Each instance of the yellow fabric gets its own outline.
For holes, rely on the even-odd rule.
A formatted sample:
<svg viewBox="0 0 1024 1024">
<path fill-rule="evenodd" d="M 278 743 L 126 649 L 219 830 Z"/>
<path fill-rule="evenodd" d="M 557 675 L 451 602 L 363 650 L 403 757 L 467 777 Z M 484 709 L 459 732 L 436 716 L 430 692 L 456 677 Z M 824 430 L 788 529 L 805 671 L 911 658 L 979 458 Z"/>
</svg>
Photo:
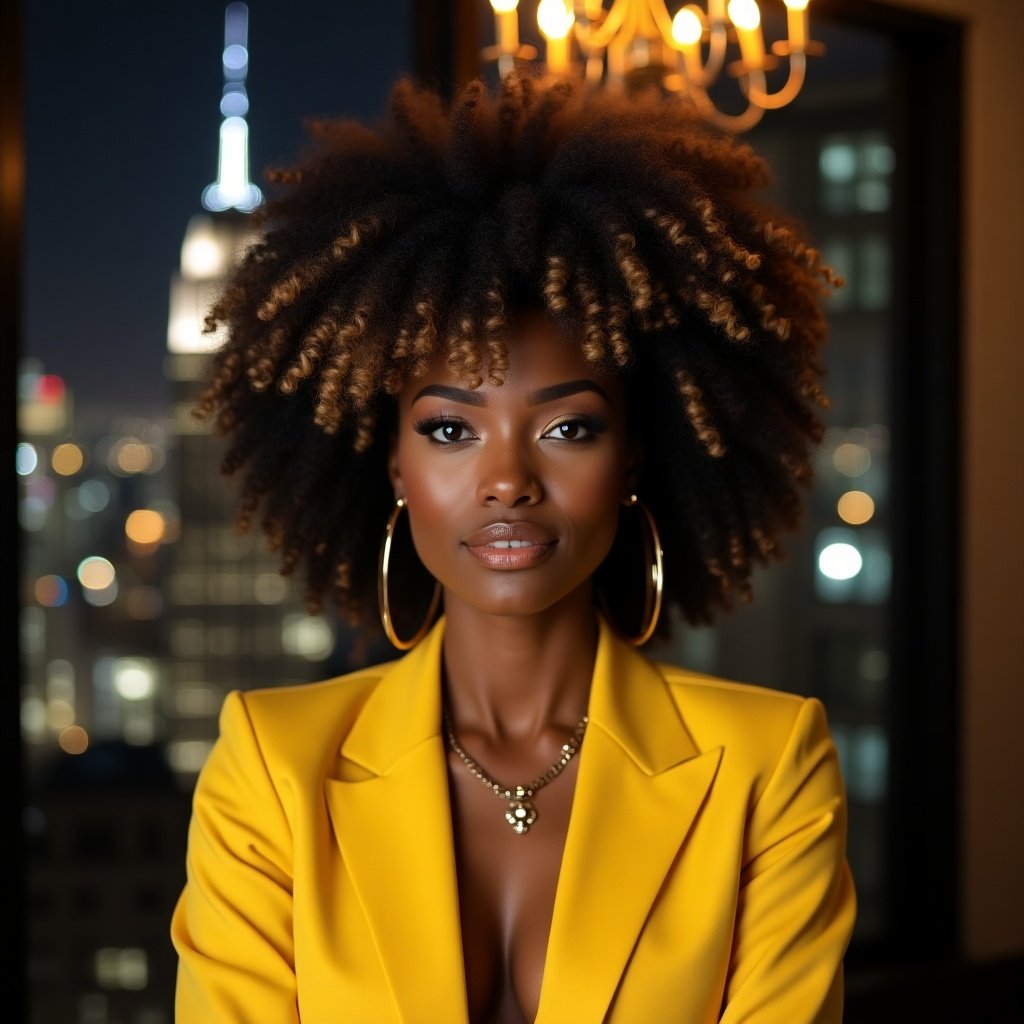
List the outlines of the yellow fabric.
<svg viewBox="0 0 1024 1024">
<path fill-rule="evenodd" d="M 554 907 L 536 1024 L 832 1024 L 842 1017 L 842 960 L 855 922 L 856 895 L 845 855 L 846 803 L 837 759 L 821 702 L 654 663 L 618 639 L 602 618 L 584 741 Z M 323 682 L 229 694 L 222 709 L 219 738 L 197 782 L 187 856 L 187 882 L 174 912 L 170 933 L 179 955 L 176 1009 L 177 1024 L 342 1024 L 464 1024 L 468 1021 L 444 743 L 439 730 L 442 618 L 422 642 L 399 660 Z"/>
</svg>

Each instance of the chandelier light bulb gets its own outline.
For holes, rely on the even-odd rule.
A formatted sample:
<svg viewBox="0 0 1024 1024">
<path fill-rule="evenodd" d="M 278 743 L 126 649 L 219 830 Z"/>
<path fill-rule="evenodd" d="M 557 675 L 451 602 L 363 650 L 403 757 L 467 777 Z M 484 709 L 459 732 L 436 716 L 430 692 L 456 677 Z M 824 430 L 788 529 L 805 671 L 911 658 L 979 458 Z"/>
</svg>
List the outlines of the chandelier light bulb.
<svg viewBox="0 0 1024 1024">
<path fill-rule="evenodd" d="M 540 29 L 546 40 L 546 61 L 549 73 L 563 75 L 569 71 L 570 65 L 569 51 L 570 43 L 570 32 L 575 20 L 572 8 L 563 0 L 541 0 L 537 10 L 537 18 Z"/>
<path fill-rule="evenodd" d="M 738 31 L 753 31 L 759 28 L 761 21 L 760 11 L 755 0 L 730 0 L 728 7 L 728 16 Z"/>
<path fill-rule="evenodd" d="M 516 11 L 518 0 L 489 0 L 495 13 L 498 47 L 503 62 L 506 69 L 512 66 L 512 58 L 520 50 L 520 44 L 518 30 L 518 17 Z"/>
<path fill-rule="evenodd" d="M 704 28 L 701 18 L 693 8 L 688 6 L 681 9 L 676 15 L 672 22 L 673 38 L 679 46 L 693 46 L 702 39 Z"/>
<path fill-rule="evenodd" d="M 729 0 L 728 13 L 736 29 L 743 65 L 749 71 L 761 71 L 764 66 L 764 44 L 760 25 L 761 19 L 759 9 L 755 0 Z"/>
<path fill-rule="evenodd" d="M 548 40 L 563 39 L 567 36 L 574 22 L 574 15 L 572 11 L 563 0 L 542 0 L 538 6 L 537 15 L 538 24 L 541 31 Z"/>
</svg>

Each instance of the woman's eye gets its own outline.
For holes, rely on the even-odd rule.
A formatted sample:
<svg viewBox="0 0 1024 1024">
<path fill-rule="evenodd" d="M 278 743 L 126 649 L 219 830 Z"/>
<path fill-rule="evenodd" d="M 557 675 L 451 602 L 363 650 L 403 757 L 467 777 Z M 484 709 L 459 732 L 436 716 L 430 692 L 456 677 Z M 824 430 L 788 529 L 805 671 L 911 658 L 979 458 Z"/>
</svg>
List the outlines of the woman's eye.
<svg viewBox="0 0 1024 1024">
<path fill-rule="evenodd" d="M 431 432 L 430 436 L 436 440 L 444 442 L 456 442 L 463 439 L 462 436 L 465 428 L 461 424 L 455 423 L 446 423 L 436 428 Z"/>
<path fill-rule="evenodd" d="M 473 437 L 472 431 L 464 424 L 457 420 L 438 417 L 433 417 L 417 421 L 414 425 L 414 430 L 436 444 L 445 445 L 454 445 Z"/>
<path fill-rule="evenodd" d="M 574 441 L 587 439 L 591 436 L 592 432 L 586 424 L 578 420 L 571 420 L 558 424 L 550 430 L 546 436 L 552 436 L 558 439 Z"/>
</svg>

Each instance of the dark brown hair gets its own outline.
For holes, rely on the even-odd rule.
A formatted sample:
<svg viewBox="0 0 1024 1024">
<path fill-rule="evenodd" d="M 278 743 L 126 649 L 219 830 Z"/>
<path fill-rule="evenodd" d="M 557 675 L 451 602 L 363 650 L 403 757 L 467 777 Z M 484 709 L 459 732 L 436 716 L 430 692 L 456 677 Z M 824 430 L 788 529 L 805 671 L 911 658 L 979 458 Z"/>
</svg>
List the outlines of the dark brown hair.
<svg viewBox="0 0 1024 1024">
<path fill-rule="evenodd" d="M 262 502 L 260 525 L 288 574 L 305 561 L 307 608 L 319 612 L 328 594 L 351 623 L 375 627 L 377 550 L 393 500 L 385 465 L 397 391 L 442 348 L 450 368 L 472 387 L 501 379 L 508 360 L 502 333 L 515 309 L 538 304 L 578 342 L 592 366 L 622 374 L 646 458 L 638 491 L 658 522 L 664 546 L 666 601 L 692 623 L 710 621 L 716 609 L 749 599 L 752 567 L 784 555 L 779 535 L 797 526 L 803 508 L 798 488 L 811 478 L 811 450 L 822 434 L 821 347 L 827 330 L 819 301 L 836 280 L 795 226 L 754 199 L 770 172 L 751 148 L 707 124 L 677 101 L 652 93 L 619 93 L 515 73 L 493 89 L 476 79 L 449 101 L 406 77 L 393 85 L 386 116 L 373 127 L 350 119 L 312 123 L 312 146 L 297 168 L 268 173 L 272 196 L 257 215 L 262 230 L 209 315 L 208 329 L 228 329 L 194 411 L 231 439 L 221 468 L 228 475 L 243 469 L 237 523 L 248 530 Z M 663 614 L 660 636 L 671 632 Z"/>
</svg>

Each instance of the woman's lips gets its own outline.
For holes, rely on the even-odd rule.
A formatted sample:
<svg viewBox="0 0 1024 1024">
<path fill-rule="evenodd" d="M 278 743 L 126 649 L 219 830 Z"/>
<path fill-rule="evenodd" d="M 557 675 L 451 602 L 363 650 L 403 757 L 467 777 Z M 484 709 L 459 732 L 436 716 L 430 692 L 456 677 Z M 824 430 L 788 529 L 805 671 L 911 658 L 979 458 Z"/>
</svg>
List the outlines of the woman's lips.
<svg viewBox="0 0 1024 1024">
<path fill-rule="evenodd" d="M 523 522 L 513 523 L 495 523 L 473 533 L 464 542 L 476 559 L 488 568 L 503 570 L 521 569 L 533 566 L 544 560 L 553 549 L 557 540 L 550 532 L 535 524 Z"/>
</svg>

